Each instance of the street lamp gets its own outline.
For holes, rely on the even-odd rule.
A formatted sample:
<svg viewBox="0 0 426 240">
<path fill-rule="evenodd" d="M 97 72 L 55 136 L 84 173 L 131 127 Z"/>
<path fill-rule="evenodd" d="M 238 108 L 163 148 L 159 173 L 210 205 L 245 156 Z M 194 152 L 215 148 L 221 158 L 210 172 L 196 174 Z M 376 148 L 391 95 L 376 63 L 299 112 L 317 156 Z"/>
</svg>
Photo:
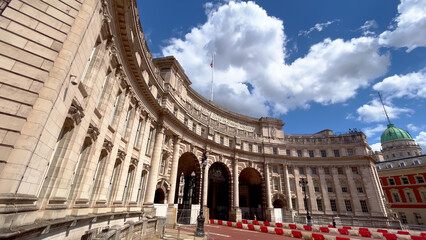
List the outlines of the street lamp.
<svg viewBox="0 0 426 240">
<path fill-rule="evenodd" d="M 306 188 L 308 184 L 308 181 L 304 178 L 303 178 L 299 181 L 299 185 L 303 188 L 301 189 L 304 190 L 304 201 L 306 208 L 307 214 L 306 219 L 307 217 L 307 225 L 312 227 L 311 216 L 309 212 L 309 206 L 307 200 L 307 190 Z"/>
<path fill-rule="evenodd" d="M 204 184 L 203 180 L 207 163 L 207 153 L 205 152 L 203 152 L 202 161 L 202 173 L 200 178 L 201 184 L 201 190 L 200 209 L 199 215 L 197 218 L 197 226 L 195 234 L 195 236 L 200 237 L 204 237 L 205 235 L 204 230 L 204 226 L 205 218 L 203 215 L 203 208 L 204 188 Z"/>
</svg>

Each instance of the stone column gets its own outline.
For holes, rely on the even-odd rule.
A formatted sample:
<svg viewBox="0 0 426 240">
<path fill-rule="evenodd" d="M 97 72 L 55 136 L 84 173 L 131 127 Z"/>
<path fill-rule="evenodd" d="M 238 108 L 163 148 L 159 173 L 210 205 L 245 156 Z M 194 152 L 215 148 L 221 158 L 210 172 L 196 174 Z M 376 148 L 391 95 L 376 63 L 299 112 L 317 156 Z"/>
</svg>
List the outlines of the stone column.
<svg viewBox="0 0 426 240">
<path fill-rule="evenodd" d="M 385 216 L 386 212 L 383 212 L 382 208 L 383 202 L 379 200 L 377 187 L 374 180 L 375 180 L 370 172 L 370 170 L 369 166 L 360 166 L 360 171 L 364 185 L 366 194 L 368 199 L 368 209 L 371 214 L 371 216 L 379 216 L 381 217 Z"/>
<path fill-rule="evenodd" d="M 269 169 L 269 164 L 265 163 L 264 166 L 265 173 L 265 177 L 266 197 L 266 208 L 267 206 L 266 213 L 266 219 L 269 221 L 273 222 L 275 221 L 272 203 L 271 200 L 271 190 L 270 181 L 271 181 Z"/>
<path fill-rule="evenodd" d="M 337 169 L 336 167 L 332 167 L 332 174 L 334 186 L 334 188 L 336 196 L 338 213 L 341 214 L 346 214 L 347 213 L 343 196 L 343 194 L 339 178 Z"/>
<path fill-rule="evenodd" d="M 353 179 L 353 174 L 351 168 L 348 166 L 345 167 L 345 168 L 347 179 L 349 189 L 351 198 L 352 206 L 354 207 L 353 211 L 355 216 L 357 216 L 362 215 L 362 211 L 360 202 L 358 196 L 358 192 L 355 183 Z"/>
<path fill-rule="evenodd" d="M 178 166 L 179 162 L 179 150 L 180 140 L 181 140 L 179 136 L 175 136 L 173 150 L 172 164 L 171 168 L 170 181 L 170 191 L 168 197 L 168 201 L 169 207 L 174 204 L 176 187 L 177 175 Z"/>
<path fill-rule="evenodd" d="M 158 173 L 161 154 L 162 147 L 163 143 L 164 133 L 165 130 L 163 126 L 158 126 L 157 131 L 153 153 L 151 160 L 151 169 L 149 173 L 146 194 L 145 201 L 144 203 L 145 207 L 152 207 L 154 200 L 156 188 Z"/>
<path fill-rule="evenodd" d="M 322 167 L 318 169 L 320 179 L 320 183 L 322 196 L 325 213 L 327 215 L 333 215 L 333 213 L 332 211 L 329 197 L 328 192 L 326 179 L 324 171 L 324 170 Z"/>
<path fill-rule="evenodd" d="M 284 172 L 285 188 L 285 192 L 287 200 L 288 205 L 287 203 L 288 208 L 286 212 L 288 214 L 289 214 L 293 222 L 293 208 L 291 199 L 292 199 L 291 195 L 290 184 L 289 180 L 288 167 L 287 165 L 283 165 Z"/>
<path fill-rule="evenodd" d="M 314 182 L 312 178 L 312 172 L 310 167 L 308 173 L 308 168 L 307 170 L 306 168 L 308 185 L 306 190 L 309 192 L 307 194 L 309 197 L 308 205 L 310 201 L 310 205 L 309 210 L 312 212 L 318 212 L 318 208 L 316 202 L 316 196 L 314 186 Z"/>
<path fill-rule="evenodd" d="M 241 210 L 239 207 L 239 185 L 238 166 L 238 159 L 236 158 L 234 159 L 233 174 L 233 186 L 234 190 L 233 194 L 234 200 L 233 205 L 233 212 L 236 223 L 242 220 L 242 215 Z"/>
</svg>

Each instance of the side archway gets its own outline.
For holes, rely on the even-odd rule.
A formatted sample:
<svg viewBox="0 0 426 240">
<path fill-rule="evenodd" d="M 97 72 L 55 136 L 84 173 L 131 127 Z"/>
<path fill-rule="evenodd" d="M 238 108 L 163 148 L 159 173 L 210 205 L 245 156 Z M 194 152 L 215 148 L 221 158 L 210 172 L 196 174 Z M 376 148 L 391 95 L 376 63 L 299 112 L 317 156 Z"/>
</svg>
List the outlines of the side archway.
<svg viewBox="0 0 426 240">
<path fill-rule="evenodd" d="M 229 212 L 230 208 L 231 194 L 230 181 L 231 175 L 229 170 L 225 164 L 220 162 L 214 162 L 210 167 L 208 171 L 208 192 L 207 205 L 209 209 L 209 218 L 213 219 L 224 220 L 229 220 Z"/>
<path fill-rule="evenodd" d="M 253 219 L 262 220 L 264 219 L 263 212 L 263 202 L 262 186 L 263 180 L 260 173 L 256 169 L 252 168 L 246 168 L 241 171 L 239 178 L 239 204 L 241 211 L 243 219 Z"/>
</svg>

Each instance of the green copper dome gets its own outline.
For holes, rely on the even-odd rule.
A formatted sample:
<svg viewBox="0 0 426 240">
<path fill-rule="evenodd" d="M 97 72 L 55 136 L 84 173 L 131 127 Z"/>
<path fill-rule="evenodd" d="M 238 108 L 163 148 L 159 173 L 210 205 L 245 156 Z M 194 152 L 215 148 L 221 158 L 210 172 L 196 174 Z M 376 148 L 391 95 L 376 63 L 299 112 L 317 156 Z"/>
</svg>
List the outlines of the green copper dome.
<svg viewBox="0 0 426 240">
<path fill-rule="evenodd" d="M 383 143 L 394 140 L 405 139 L 413 139 L 411 135 L 405 130 L 396 127 L 392 124 L 389 124 L 386 129 L 381 136 L 381 143 Z"/>
</svg>

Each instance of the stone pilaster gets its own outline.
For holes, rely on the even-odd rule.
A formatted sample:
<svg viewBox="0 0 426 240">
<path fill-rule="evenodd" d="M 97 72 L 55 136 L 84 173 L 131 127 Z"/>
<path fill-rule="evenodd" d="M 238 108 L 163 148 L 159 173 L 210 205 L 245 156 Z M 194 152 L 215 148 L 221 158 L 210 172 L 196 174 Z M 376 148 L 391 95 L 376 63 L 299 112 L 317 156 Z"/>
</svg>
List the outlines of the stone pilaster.
<svg viewBox="0 0 426 240">
<path fill-rule="evenodd" d="M 233 168 L 233 190 L 234 188 L 233 195 L 233 210 L 232 210 L 233 220 L 237 221 L 237 222 L 242 220 L 242 215 L 241 210 L 239 207 L 239 185 L 238 166 L 238 159 L 236 158 L 234 159 Z"/>
<path fill-rule="evenodd" d="M 265 174 L 265 178 L 266 196 L 266 208 L 267 206 L 266 213 L 266 218 L 269 222 L 270 221 L 274 222 L 275 220 L 273 208 L 271 200 L 271 188 L 270 183 L 271 181 L 269 168 L 269 164 L 265 163 L 264 166 Z"/>
<path fill-rule="evenodd" d="M 318 169 L 320 179 L 320 183 L 322 196 L 325 213 L 327 215 L 332 215 L 333 213 L 331 208 L 330 201 L 328 193 L 326 178 L 325 175 L 324 170 L 322 167 Z"/>
<path fill-rule="evenodd" d="M 360 202 L 358 196 L 358 192 L 355 183 L 353 179 L 353 174 L 351 168 L 348 166 L 345 167 L 345 168 L 347 180 L 351 198 L 352 206 L 354 207 L 353 211 L 356 217 L 357 216 L 362 215 L 362 211 Z"/>
<path fill-rule="evenodd" d="M 332 170 L 333 184 L 334 182 L 334 188 L 336 196 L 337 207 L 339 214 L 345 214 L 347 213 L 344 200 L 340 182 L 338 172 L 336 167 L 333 167 Z"/>
</svg>

